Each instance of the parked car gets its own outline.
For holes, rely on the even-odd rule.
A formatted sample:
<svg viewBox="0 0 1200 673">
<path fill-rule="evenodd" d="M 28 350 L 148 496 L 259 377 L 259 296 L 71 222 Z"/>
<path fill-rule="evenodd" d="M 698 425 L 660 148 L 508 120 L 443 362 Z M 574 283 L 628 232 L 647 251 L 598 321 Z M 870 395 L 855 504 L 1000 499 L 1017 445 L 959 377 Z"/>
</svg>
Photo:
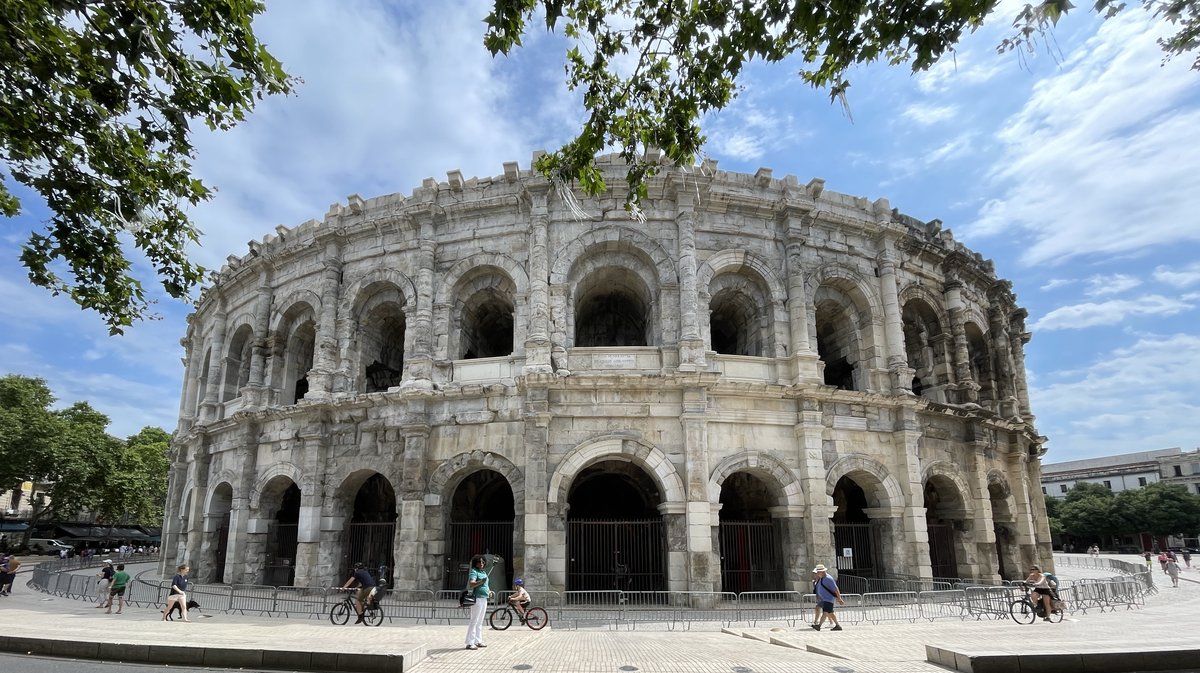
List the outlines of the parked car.
<svg viewBox="0 0 1200 673">
<path fill-rule="evenodd" d="M 35 553 L 42 554 L 59 555 L 61 550 L 66 550 L 68 558 L 74 556 L 74 549 L 69 545 L 56 539 L 42 538 L 32 538 L 30 541 L 30 550 Z"/>
</svg>

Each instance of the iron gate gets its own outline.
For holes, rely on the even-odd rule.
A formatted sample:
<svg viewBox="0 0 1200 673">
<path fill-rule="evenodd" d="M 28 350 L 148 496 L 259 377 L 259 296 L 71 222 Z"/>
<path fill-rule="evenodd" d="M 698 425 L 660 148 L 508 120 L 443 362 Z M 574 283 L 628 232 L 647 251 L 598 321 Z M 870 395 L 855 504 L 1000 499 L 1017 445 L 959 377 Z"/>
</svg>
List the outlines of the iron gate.
<svg viewBox="0 0 1200 673">
<path fill-rule="evenodd" d="M 665 569 L 666 541 L 662 520 L 633 520 L 629 521 L 567 521 L 568 570 L 567 589 L 573 591 L 620 590 L 627 591 L 663 591 L 667 589 Z"/>
<path fill-rule="evenodd" d="M 505 560 L 506 587 L 492 587 L 493 591 L 508 589 L 512 580 L 514 523 L 510 521 L 498 522 L 449 522 L 447 532 L 448 550 L 445 562 L 444 589 L 460 589 L 466 585 L 470 559 L 477 554 L 493 554 L 499 556 Z"/>
<path fill-rule="evenodd" d="M 950 578 L 959 576 L 957 567 L 954 544 L 955 532 L 952 524 L 928 524 L 930 558 L 933 577 L 945 577 Z"/>
<path fill-rule="evenodd" d="M 753 591 L 778 591 L 783 589 L 781 557 L 776 535 L 775 523 L 768 521 L 722 521 L 719 525 L 721 564 L 722 591 L 738 593 Z"/>
<path fill-rule="evenodd" d="M 295 564 L 298 536 L 298 524 L 292 523 L 272 523 L 268 533 L 266 561 L 263 583 L 269 586 L 290 586 L 294 584 Z"/>
<path fill-rule="evenodd" d="M 342 573 L 338 577 L 348 577 L 353 571 L 354 562 L 362 562 L 379 579 L 392 582 L 391 570 L 394 566 L 394 557 L 395 521 L 390 522 L 352 523 L 347 526 L 344 549 Z"/>
<path fill-rule="evenodd" d="M 838 572 L 865 578 L 882 578 L 880 558 L 880 525 L 875 523 L 844 523 L 834 525 L 836 563 Z"/>
</svg>

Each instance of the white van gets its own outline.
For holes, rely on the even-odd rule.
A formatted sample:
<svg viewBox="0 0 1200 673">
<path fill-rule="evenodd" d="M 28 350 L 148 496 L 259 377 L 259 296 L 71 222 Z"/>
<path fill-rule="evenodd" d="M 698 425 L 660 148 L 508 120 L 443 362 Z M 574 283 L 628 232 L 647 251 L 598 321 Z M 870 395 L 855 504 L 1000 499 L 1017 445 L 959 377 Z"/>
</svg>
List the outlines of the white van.
<svg viewBox="0 0 1200 673">
<path fill-rule="evenodd" d="M 58 555 L 62 549 L 67 550 L 68 556 L 72 556 L 74 552 L 73 547 L 56 539 L 42 538 L 32 538 L 29 543 L 31 552 L 42 554 Z"/>
</svg>

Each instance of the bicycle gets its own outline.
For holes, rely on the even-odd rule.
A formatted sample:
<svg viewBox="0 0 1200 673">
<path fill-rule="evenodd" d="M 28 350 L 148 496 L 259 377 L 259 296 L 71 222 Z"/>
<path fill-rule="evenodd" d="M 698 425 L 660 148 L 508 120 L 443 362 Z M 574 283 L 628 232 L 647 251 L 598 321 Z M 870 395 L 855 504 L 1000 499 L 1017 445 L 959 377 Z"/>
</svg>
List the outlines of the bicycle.
<svg viewBox="0 0 1200 673">
<path fill-rule="evenodd" d="M 1032 624 L 1039 618 L 1046 618 L 1042 601 L 1038 600 L 1036 604 L 1026 595 L 1010 604 L 1009 615 L 1019 624 Z M 1052 623 L 1058 623 L 1063 620 L 1065 611 L 1059 607 L 1058 609 L 1052 609 L 1049 619 Z M 1052 599 L 1052 605 L 1057 599 Z"/>
<path fill-rule="evenodd" d="M 532 630 L 540 630 L 549 624 L 548 614 L 544 608 L 531 606 L 526 608 L 524 616 L 518 615 L 517 619 Z M 506 604 L 493 611 L 489 617 L 489 623 L 494 630 L 506 630 L 511 626 L 516 609 L 510 604 Z"/>
<path fill-rule="evenodd" d="M 334 625 L 345 625 L 352 615 L 357 616 L 356 600 L 353 593 L 348 593 L 341 603 L 335 605 L 330 609 L 329 618 Z M 364 605 L 363 611 L 364 625 L 373 626 L 378 626 L 383 623 L 385 615 L 376 593 L 372 593 Z"/>
</svg>

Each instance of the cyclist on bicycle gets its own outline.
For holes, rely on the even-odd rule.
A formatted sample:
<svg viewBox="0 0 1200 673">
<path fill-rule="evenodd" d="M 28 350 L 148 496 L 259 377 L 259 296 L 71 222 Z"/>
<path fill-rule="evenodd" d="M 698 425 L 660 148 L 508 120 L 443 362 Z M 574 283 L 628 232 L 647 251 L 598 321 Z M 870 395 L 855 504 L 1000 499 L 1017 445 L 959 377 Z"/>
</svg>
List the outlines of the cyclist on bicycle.
<svg viewBox="0 0 1200 673">
<path fill-rule="evenodd" d="M 513 583 L 514 584 L 512 593 L 508 598 L 508 602 L 516 611 L 521 620 L 524 621 L 525 613 L 531 602 L 530 596 L 524 587 L 524 582 L 522 578 L 516 578 Z"/>
<path fill-rule="evenodd" d="M 355 562 L 353 573 L 341 589 L 349 589 L 356 584 L 358 589 L 355 604 L 357 615 L 356 624 L 364 622 L 364 607 L 376 591 L 376 582 L 374 578 L 362 562 Z"/>
<path fill-rule="evenodd" d="M 1030 575 L 1026 578 L 1025 582 L 1030 588 L 1029 600 L 1036 605 L 1040 600 L 1043 610 L 1042 617 L 1044 621 L 1051 621 L 1050 616 L 1053 610 L 1052 606 L 1053 590 L 1048 577 L 1044 575 L 1038 565 L 1031 565 L 1030 570 Z"/>
</svg>

